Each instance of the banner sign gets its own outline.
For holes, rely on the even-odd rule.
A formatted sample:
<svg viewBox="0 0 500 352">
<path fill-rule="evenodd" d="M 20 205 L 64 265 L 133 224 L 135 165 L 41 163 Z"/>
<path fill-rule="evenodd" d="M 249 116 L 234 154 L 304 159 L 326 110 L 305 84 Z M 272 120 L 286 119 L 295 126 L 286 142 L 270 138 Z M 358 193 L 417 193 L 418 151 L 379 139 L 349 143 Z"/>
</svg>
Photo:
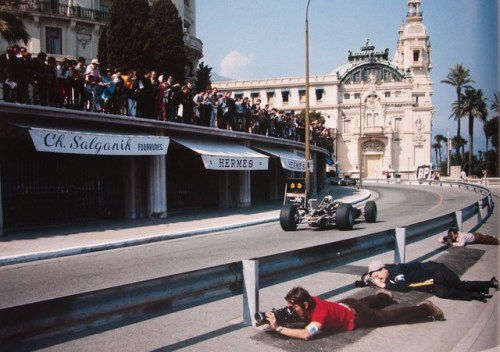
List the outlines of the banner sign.
<svg viewBox="0 0 500 352">
<path fill-rule="evenodd" d="M 305 172 L 306 170 L 306 164 L 305 159 L 301 160 L 294 159 L 290 159 L 282 156 L 280 159 L 281 161 L 282 167 L 287 170 L 299 172 Z M 312 160 L 309 164 L 309 168 L 310 172 L 313 172 L 313 165 Z"/>
<path fill-rule="evenodd" d="M 225 156 L 209 155 L 201 155 L 203 162 L 206 169 L 217 170 L 268 170 L 268 158 L 250 157 Z"/>
<path fill-rule="evenodd" d="M 64 153 L 71 154 L 104 155 L 166 155 L 170 141 L 169 137 L 155 136 L 121 135 L 84 132 L 31 128 L 29 129 L 30 134 L 37 151 L 44 152 Z"/>
</svg>

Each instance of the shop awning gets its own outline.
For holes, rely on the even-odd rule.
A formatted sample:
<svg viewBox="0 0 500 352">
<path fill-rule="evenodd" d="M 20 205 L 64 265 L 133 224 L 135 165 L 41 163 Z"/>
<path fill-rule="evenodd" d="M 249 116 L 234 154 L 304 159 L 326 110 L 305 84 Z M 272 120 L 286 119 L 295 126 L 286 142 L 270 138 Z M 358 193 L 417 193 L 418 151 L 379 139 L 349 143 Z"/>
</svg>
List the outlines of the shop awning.
<svg viewBox="0 0 500 352">
<path fill-rule="evenodd" d="M 180 137 L 171 137 L 174 141 L 188 148 L 201 155 L 205 168 L 213 170 L 267 170 L 269 157 L 236 143 L 226 142 Z"/>
<path fill-rule="evenodd" d="M 258 146 L 252 147 L 263 152 L 280 158 L 281 164 L 284 169 L 291 171 L 301 172 L 305 172 L 306 166 L 305 158 L 301 156 L 296 152 L 277 147 L 273 147 L 265 146 L 266 147 Z M 313 163 L 310 161 L 309 166 L 311 173 L 313 170 Z"/>
<path fill-rule="evenodd" d="M 37 151 L 72 154 L 103 155 L 166 155 L 170 141 L 169 137 L 149 135 L 126 135 L 86 131 L 67 130 L 29 127 L 29 132 L 33 142 Z"/>
</svg>

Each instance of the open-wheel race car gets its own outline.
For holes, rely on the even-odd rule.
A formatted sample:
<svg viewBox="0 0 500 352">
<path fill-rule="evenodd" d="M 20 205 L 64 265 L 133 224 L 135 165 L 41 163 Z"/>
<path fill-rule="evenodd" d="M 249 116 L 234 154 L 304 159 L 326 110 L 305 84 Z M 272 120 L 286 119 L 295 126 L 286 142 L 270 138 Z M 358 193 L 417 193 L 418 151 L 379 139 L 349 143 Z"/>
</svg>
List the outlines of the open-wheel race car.
<svg viewBox="0 0 500 352">
<path fill-rule="evenodd" d="M 327 195 L 319 202 L 315 199 L 308 199 L 308 196 L 304 179 L 288 179 L 285 191 L 284 204 L 280 212 L 280 225 L 284 231 L 295 231 L 299 224 L 305 223 L 312 227 L 323 228 L 334 225 L 340 230 L 351 230 L 356 219 L 363 216 L 367 223 L 374 223 L 377 219 L 377 207 L 375 201 L 367 201 L 363 207 L 356 207 L 349 203 L 344 203 L 339 201 L 335 201 L 331 195 Z"/>
</svg>

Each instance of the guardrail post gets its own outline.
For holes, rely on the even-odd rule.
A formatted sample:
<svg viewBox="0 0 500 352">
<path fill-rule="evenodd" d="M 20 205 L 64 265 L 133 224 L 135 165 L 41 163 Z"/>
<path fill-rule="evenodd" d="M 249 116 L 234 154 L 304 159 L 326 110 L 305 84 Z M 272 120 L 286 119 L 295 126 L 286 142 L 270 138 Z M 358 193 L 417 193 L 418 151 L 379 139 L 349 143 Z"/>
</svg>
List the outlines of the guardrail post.
<svg viewBox="0 0 500 352">
<path fill-rule="evenodd" d="M 491 214 L 493 210 L 493 204 L 492 195 L 491 192 L 488 196 L 488 214 Z"/>
<path fill-rule="evenodd" d="M 478 210 L 477 223 L 478 225 L 483 223 L 482 208 L 482 202 L 481 200 L 477 202 L 477 212 Z"/>
<path fill-rule="evenodd" d="M 243 292 L 243 323 L 248 326 L 254 324 L 254 315 L 259 309 L 259 275 L 258 260 L 242 260 L 243 268 L 243 285 L 244 283 Z"/>
<path fill-rule="evenodd" d="M 455 211 L 455 218 L 458 231 L 462 232 L 463 220 L 462 222 L 463 217 L 462 210 L 457 210 L 459 211 Z"/>
<path fill-rule="evenodd" d="M 405 263 L 405 258 L 406 236 L 406 228 L 395 228 L 395 236 L 396 242 L 394 256 L 394 263 Z"/>
</svg>

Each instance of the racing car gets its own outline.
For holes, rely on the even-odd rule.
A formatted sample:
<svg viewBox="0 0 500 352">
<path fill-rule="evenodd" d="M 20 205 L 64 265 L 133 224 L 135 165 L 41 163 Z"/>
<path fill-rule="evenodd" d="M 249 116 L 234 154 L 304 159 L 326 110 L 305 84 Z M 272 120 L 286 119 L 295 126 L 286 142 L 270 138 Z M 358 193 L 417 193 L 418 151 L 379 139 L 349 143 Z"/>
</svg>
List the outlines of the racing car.
<svg viewBox="0 0 500 352">
<path fill-rule="evenodd" d="M 280 212 L 280 222 L 281 228 L 285 231 L 295 231 L 299 224 L 305 223 L 312 227 L 323 228 L 334 225 L 340 230 L 351 230 L 356 219 L 363 216 L 367 223 L 374 223 L 377 219 L 377 207 L 375 201 L 367 201 L 363 207 L 354 207 L 352 204 L 335 201 L 331 195 L 325 195 L 319 204 L 316 199 L 308 199 L 308 196 L 304 179 L 288 179 L 285 190 L 284 204 Z"/>
</svg>

